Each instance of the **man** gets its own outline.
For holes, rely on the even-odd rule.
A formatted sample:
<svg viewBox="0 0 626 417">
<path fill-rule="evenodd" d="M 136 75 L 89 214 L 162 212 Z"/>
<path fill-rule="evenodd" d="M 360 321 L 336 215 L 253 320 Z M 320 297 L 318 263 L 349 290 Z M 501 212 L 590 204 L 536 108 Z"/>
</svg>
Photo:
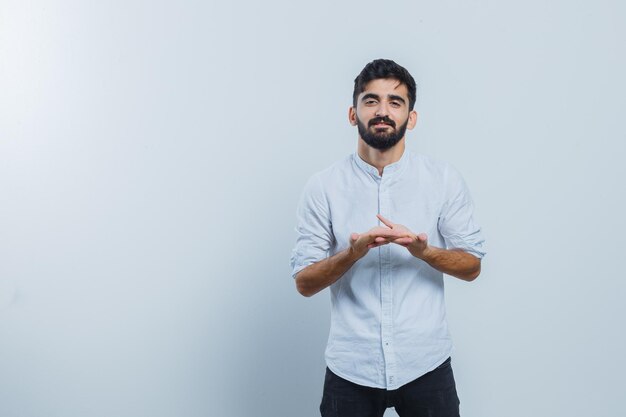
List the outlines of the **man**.
<svg viewBox="0 0 626 417">
<path fill-rule="evenodd" d="M 386 408 L 393 406 L 401 417 L 410 416 L 446 417 L 459 415 L 459 404 L 450 362 L 452 345 L 445 318 L 443 273 L 471 282 L 479 275 L 484 239 L 472 216 L 472 202 L 463 179 L 451 166 L 405 150 L 405 131 L 413 128 L 417 122 L 415 81 L 406 69 L 392 61 L 379 59 L 368 64 L 354 81 L 353 105 L 349 110 L 349 122 L 359 130 L 357 152 L 312 177 L 306 185 L 297 212 L 297 240 L 291 261 L 297 289 L 303 295 L 310 296 L 330 286 L 331 300 L 331 327 L 326 353 L 327 367 L 321 409 L 322 416 L 357 417 L 382 416 Z"/>
</svg>

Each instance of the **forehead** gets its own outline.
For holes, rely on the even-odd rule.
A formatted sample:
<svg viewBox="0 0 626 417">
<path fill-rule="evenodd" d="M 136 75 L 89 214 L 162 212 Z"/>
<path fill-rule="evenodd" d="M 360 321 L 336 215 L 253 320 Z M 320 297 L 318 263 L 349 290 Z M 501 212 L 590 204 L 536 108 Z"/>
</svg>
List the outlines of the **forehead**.
<svg viewBox="0 0 626 417">
<path fill-rule="evenodd" d="M 364 90 L 359 96 L 366 94 L 375 94 L 381 96 L 381 97 L 391 95 L 398 95 L 404 98 L 408 103 L 408 90 L 406 85 L 401 83 L 399 80 L 388 78 L 390 79 L 376 79 L 371 81 L 367 83 Z"/>
</svg>

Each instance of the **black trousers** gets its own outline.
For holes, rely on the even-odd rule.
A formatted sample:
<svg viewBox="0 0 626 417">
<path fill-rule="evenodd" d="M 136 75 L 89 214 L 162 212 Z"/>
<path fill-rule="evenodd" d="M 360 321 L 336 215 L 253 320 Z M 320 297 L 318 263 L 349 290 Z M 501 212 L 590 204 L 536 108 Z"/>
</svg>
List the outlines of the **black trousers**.
<svg viewBox="0 0 626 417">
<path fill-rule="evenodd" d="M 387 407 L 394 407 L 400 417 L 459 417 L 459 404 L 450 357 L 444 363 L 434 370 L 395 390 L 389 390 L 362 386 L 346 380 L 334 374 L 327 367 L 320 411 L 322 417 L 382 417 Z"/>
</svg>

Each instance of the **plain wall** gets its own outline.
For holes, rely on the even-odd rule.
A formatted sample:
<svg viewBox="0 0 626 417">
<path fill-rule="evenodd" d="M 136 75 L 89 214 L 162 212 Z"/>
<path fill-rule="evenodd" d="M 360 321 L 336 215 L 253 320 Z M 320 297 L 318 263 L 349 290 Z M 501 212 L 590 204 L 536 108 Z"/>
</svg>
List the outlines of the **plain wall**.
<svg viewBox="0 0 626 417">
<path fill-rule="evenodd" d="M 393 59 L 411 71 L 418 82 L 418 126 L 407 135 L 408 148 L 451 162 L 463 173 L 472 193 L 489 248 L 480 279 L 470 284 L 448 277 L 446 283 L 449 320 L 456 347 L 453 363 L 464 417 L 609 416 L 620 414 L 625 371 L 624 300 L 625 177 L 626 5 L 619 1 L 481 1 L 333 2 L 1 1 L 0 6 L 0 415 L 4 417 L 181 417 L 316 416 L 321 394 L 329 316 L 328 290 L 307 300 L 296 293 L 288 263 L 294 241 L 295 207 L 306 178 L 356 149 L 357 133 L 346 121 L 354 78 L 367 62 L 380 57 Z"/>
</svg>

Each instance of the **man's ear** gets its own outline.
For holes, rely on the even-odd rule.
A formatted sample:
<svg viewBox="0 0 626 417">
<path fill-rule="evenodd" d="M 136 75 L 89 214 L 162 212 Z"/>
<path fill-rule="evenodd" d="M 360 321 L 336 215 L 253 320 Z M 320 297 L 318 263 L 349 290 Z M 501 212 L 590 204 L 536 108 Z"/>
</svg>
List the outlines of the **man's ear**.
<svg viewBox="0 0 626 417">
<path fill-rule="evenodd" d="M 417 122 L 418 118 L 418 113 L 414 110 L 412 110 L 409 114 L 408 122 L 407 125 L 407 129 L 412 130 L 415 126 Z"/>
<path fill-rule="evenodd" d="M 356 108 L 354 106 L 350 106 L 348 116 L 349 122 L 352 126 L 356 126 L 357 124 L 356 112 Z"/>
</svg>

